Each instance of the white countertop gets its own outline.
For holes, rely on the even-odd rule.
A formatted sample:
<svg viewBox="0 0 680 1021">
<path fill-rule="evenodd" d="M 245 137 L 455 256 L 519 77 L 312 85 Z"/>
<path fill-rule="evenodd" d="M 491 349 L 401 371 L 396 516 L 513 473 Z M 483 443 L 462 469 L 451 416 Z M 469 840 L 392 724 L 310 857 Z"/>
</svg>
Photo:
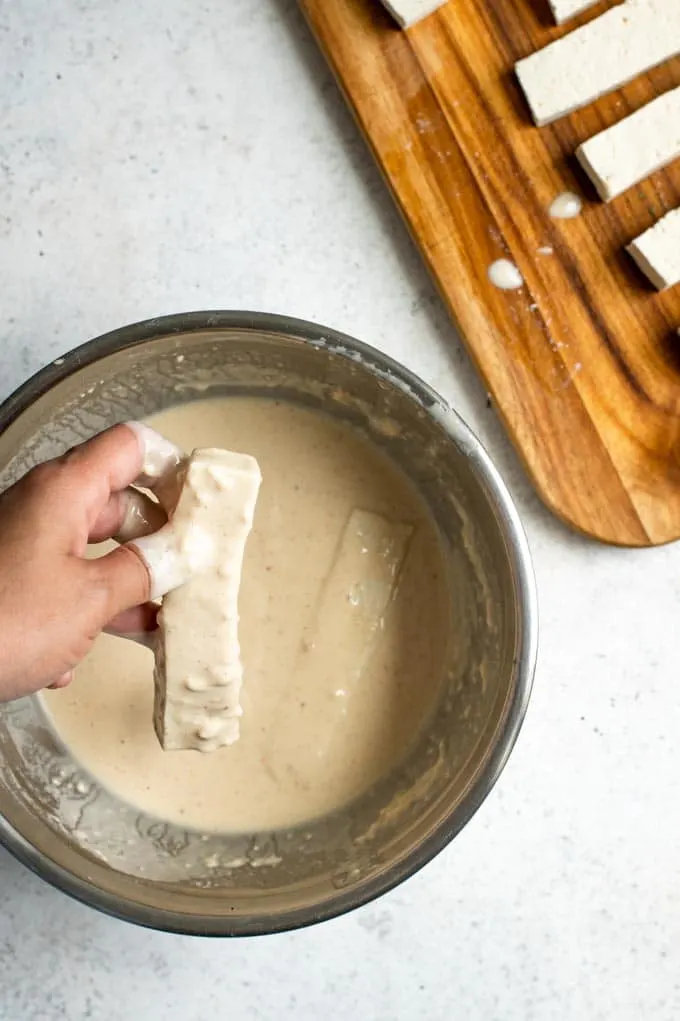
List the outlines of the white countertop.
<svg viewBox="0 0 680 1021">
<path fill-rule="evenodd" d="M 117 326 L 154 315 L 200 308 L 251 308 L 307 317 L 355 335 L 401 359 L 449 398 L 486 443 L 512 488 L 528 532 L 538 575 L 542 632 L 535 693 L 521 738 L 497 787 L 467 828 L 440 857 L 395 892 L 349 916 L 300 933 L 248 941 L 204 941 L 149 932 L 106 918 L 52 890 L 0 851 L 0 1021 L 128 1021 L 196 1021 L 211 1018 L 317 1021 L 553 1021 L 663 1021 L 680 1016 L 680 869 L 678 852 L 680 775 L 680 547 L 634 553 L 599 547 L 569 534 L 534 497 L 316 48 L 292 0 L 65 0 L 32 2 L 0 5 L 0 397 L 65 349 Z"/>
</svg>

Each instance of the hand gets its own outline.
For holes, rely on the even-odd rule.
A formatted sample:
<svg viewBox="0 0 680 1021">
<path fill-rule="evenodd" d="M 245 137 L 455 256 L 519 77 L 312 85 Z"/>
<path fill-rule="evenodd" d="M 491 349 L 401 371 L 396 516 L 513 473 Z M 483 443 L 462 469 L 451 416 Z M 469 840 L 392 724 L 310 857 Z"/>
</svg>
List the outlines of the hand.
<svg viewBox="0 0 680 1021">
<path fill-rule="evenodd" d="M 155 607 L 149 603 L 150 575 L 144 559 L 133 545 L 120 547 L 98 559 L 84 560 L 87 542 L 100 542 L 113 536 L 131 538 L 151 530 L 145 517 L 150 502 L 138 492 L 128 488 L 145 469 L 145 446 L 141 427 L 117 426 L 73 449 L 63 457 L 37 467 L 0 497 L 0 702 L 48 687 L 64 687 L 102 629 L 131 633 L 155 628 Z"/>
</svg>

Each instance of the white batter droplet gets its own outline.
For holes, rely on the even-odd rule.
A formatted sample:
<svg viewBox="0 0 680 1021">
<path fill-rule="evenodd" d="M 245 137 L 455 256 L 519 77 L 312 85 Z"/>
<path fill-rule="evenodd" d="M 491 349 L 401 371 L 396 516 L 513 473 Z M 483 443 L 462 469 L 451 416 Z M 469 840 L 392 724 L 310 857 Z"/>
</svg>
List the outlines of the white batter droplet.
<svg viewBox="0 0 680 1021">
<path fill-rule="evenodd" d="M 559 219 L 568 219 L 577 217 L 581 213 L 583 206 L 582 200 L 579 196 L 572 192 L 564 192 L 556 197 L 549 208 L 549 215 L 554 218 Z"/>
<path fill-rule="evenodd" d="M 510 290 L 517 289 L 523 286 L 524 281 L 522 276 L 516 265 L 507 259 L 500 259 L 493 262 L 488 268 L 488 277 L 492 284 L 502 290 Z"/>
</svg>

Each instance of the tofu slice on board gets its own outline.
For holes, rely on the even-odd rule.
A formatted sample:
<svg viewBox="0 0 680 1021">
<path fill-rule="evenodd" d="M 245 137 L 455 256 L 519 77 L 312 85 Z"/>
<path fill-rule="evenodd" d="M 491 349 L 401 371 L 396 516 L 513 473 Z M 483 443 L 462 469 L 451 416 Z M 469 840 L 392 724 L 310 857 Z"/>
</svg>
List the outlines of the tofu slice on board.
<svg viewBox="0 0 680 1021">
<path fill-rule="evenodd" d="M 550 0 L 550 5 L 556 22 L 560 24 L 576 16 L 595 4 L 598 0 Z"/>
<path fill-rule="evenodd" d="M 554 42 L 516 64 L 516 73 L 537 124 L 543 125 L 584 106 L 676 55 L 680 52 L 680 0 L 627 0 L 589 23 Z"/>
<path fill-rule="evenodd" d="M 680 157 L 680 88 L 676 88 L 659 97 L 631 115 L 585 142 L 576 150 L 576 155 L 603 200 L 608 201 Z"/>
<path fill-rule="evenodd" d="M 628 247 L 628 251 L 642 270 L 657 289 L 663 290 L 680 283 L 680 208 L 666 215 L 651 228 L 633 241 Z"/>
<path fill-rule="evenodd" d="M 444 4 L 445 0 L 382 0 L 383 4 L 399 24 L 404 28 L 411 26 L 429 15 Z"/>
</svg>

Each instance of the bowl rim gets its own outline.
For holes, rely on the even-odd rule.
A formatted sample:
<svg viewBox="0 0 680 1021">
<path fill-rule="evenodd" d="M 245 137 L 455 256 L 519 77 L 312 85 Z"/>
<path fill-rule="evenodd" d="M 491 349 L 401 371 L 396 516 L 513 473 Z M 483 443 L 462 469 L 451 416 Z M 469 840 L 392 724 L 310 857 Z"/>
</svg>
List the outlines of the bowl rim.
<svg viewBox="0 0 680 1021">
<path fill-rule="evenodd" d="M 0 844 L 35 874 L 75 899 L 113 917 L 153 929 L 185 935 L 224 936 L 263 935 L 298 929 L 339 916 L 374 900 L 419 871 L 451 842 L 477 811 L 497 781 L 517 740 L 528 706 L 536 665 L 538 642 L 538 615 L 536 583 L 528 541 L 515 504 L 503 479 L 480 441 L 455 411 L 434 389 L 393 358 L 342 332 L 304 320 L 272 313 L 241 311 L 197 311 L 157 317 L 120 327 L 74 348 L 35 373 L 0 404 L 0 435 L 38 399 L 72 374 L 112 354 L 170 335 L 224 330 L 279 334 L 329 349 L 334 355 L 361 362 L 369 371 L 408 392 L 446 431 L 453 442 L 473 462 L 473 469 L 484 485 L 509 554 L 517 602 L 519 641 L 514 667 L 515 686 L 492 750 L 457 806 L 415 850 L 381 874 L 348 890 L 340 891 L 316 908 L 297 908 L 273 917 L 233 918 L 212 915 L 192 916 L 176 911 L 152 907 L 111 894 L 51 861 L 0 815 Z"/>
</svg>

